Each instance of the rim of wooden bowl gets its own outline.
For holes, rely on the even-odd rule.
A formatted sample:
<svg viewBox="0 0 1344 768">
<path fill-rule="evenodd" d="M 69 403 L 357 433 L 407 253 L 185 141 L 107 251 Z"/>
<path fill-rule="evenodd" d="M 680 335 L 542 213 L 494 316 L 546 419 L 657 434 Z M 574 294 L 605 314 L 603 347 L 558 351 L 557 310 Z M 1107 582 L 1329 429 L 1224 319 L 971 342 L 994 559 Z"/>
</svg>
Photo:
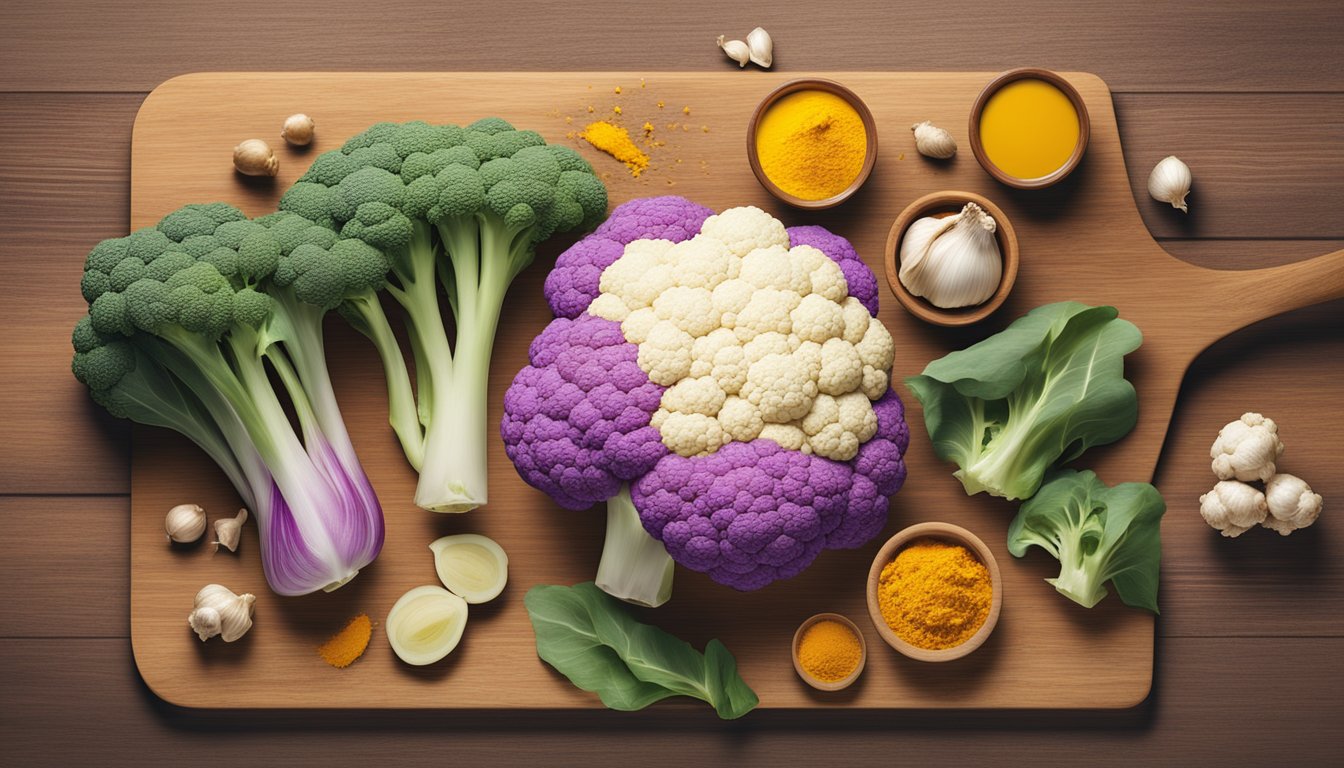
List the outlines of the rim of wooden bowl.
<svg viewBox="0 0 1344 768">
<path fill-rule="evenodd" d="M 848 687 L 856 681 L 863 671 L 866 663 L 867 651 L 866 640 L 863 633 L 857 625 L 845 615 L 829 612 L 814 614 L 799 625 L 793 637 L 791 651 L 794 669 L 800 678 L 813 688 L 824 691 L 837 691 Z M 813 677 L 803 669 L 799 660 L 798 650 L 804 632 L 813 625 L 824 620 L 834 620 L 848 627 L 859 640 L 861 652 L 860 659 L 854 671 L 842 680 L 831 682 L 823 681 Z"/>
<path fill-rule="evenodd" d="M 975 157 L 984 170 L 1000 182 L 1011 187 L 1028 190 L 1050 187 L 1067 177 L 1080 163 L 1090 140 L 1090 117 L 1086 106 L 1081 96 L 1074 86 L 1057 73 L 1046 69 L 1026 67 L 1007 71 L 995 77 L 979 94 L 971 111 L 969 123 L 970 144 Z M 1009 83 L 1024 79 L 1037 79 L 1046 81 L 1058 88 L 1068 97 L 1079 117 L 1080 136 L 1073 152 L 1065 164 L 1051 173 L 1041 177 L 1025 179 L 1011 175 L 998 168 L 988 157 L 981 143 L 979 126 L 983 110 L 989 99 L 1000 89 Z"/>
<path fill-rule="evenodd" d="M 981 646 L 991 634 L 997 623 L 1002 605 L 1002 582 L 1000 570 L 993 554 L 980 538 L 960 526 L 941 522 L 925 522 L 908 527 L 891 537 L 879 550 L 870 569 L 867 587 L 867 604 L 870 617 L 879 634 L 886 643 L 905 656 L 922 662 L 946 662 L 966 656 Z M 919 538 L 935 538 L 963 545 L 984 563 L 990 574 L 992 593 L 990 612 L 983 625 L 966 642 L 948 649 L 934 650 L 917 647 L 900 638 L 887 624 L 879 607 L 877 593 L 882 570 L 904 546 Z"/>
<path fill-rule="evenodd" d="M 932 324 L 951 327 L 964 326 L 982 321 L 998 309 L 1007 298 L 1015 284 L 1020 262 L 1020 253 L 1015 228 L 1001 208 L 983 196 L 972 192 L 949 190 L 928 194 L 914 201 L 902 211 L 891 227 L 886 243 L 884 258 L 885 273 L 889 289 L 905 309 L 919 319 Z M 1003 262 L 1002 276 L 998 288 L 992 296 L 982 304 L 969 307 L 947 309 L 937 307 L 925 299 L 912 295 L 899 278 L 899 254 L 901 241 L 908 227 L 917 219 L 946 210 L 955 213 L 968 202 L 974 202 L 994 218 L 997 226 L 995 235 Z"/>
<path fill-rule="evenodd" d="M 875 120 L 869 108 L 855 92 L 835 81 L 819 78 L 804 78 L 787 82 L 769 93 L 757 106 L 749 122 L 747 133 L 747 155 L 750 166 L 759 183 L 774 197 L 787 204 L 801 209 L 818 210 L 834 207 L 848 199 L 867 181 L 877 160 L 878 138 Z M 798 197 L 783 190 L 768 177 L 761 166 L 755 140 L 760 120 L 768 109 L 782 97 L 802 90 L 817 90 L 840 96 L 859 113 L 865 129 L 866 151 L 864 162 L 858 175 L 844 190 L 830 197 L 817 200 L 810 200 Z"/>
</svg>

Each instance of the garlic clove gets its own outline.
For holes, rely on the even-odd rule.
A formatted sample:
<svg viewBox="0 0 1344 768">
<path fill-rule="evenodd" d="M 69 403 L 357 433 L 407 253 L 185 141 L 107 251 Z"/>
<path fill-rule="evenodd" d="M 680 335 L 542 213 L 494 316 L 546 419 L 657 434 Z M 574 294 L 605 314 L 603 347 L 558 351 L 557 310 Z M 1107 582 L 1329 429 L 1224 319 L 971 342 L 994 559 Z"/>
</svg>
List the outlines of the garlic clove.
<svg viewBox="0 0 1344 768">
<path fill-rule="evenodd" d="M 1212 490 L 1200 497 L 1200 514 L 1209 526 L 1217 530 L 1225 537 L 1236 537 L 1258 524 L 1263 523 L 1268 513 L 1268 509 L 1265 495 L 1256 488 L 1236 480 L 1224 480 L 1217 483 Z"/>
<path fill-rule="evenodd" d="M 744 68 L 751 59 L 751 53 L 749 47 L 745 42 L 738 40 L 726 40 L 724 35 L 720 35 L 717 40 L 719 46 L 729 58 L 738 63 L 740 68 Z"/>
<path fill-rule="evenodd" d="M 198 505 L 192 504 L 180 504 L 171 508 L 166 515 L 164 525 L 166 534 L 170 541 L 183 544 L 197 541 L 202 535 L 206 528 L 206 511 Z"/>
<path fill-rule="evenodd" d="M 240 510 L 234 518 L 222 518 L 215 521 L 214 526 L 217 540 L 213 543 L 213 551 L 217 551 L 221 545 L 231 552 L 235 552 L 240 541 L 241 529 L 248 517 L 248 513 L 245 508 Z"/>
<path fill-rule="evenodd" d="M 276 176 L 278 172 L 278 161 L 271 148 L 266 142 L 259 139 L 249 139 L 242 142 L 235 147 L 233 153 L 233 162 L 237 171 L 245 175 L 256 176 Z"/>
<path fill-rule="evenodd" d="M 220 584 L 208 584 L 197 593 L 192 611 L 188 617 L 188 624 L 203 642 L 214 636 L 220 636 L 224 642 L 232 642 L 243 636 L 251 628 L 255 596 L 249 593 L 238 595 Z"/>
<path fill-rule="evenodd" d="M 1277 423 L 1259 413 L 1249 412 L 1242 415 L 1240 419 L 1223 426 L 1210 450 L 1211 469 L 1220 480 L 1260 481 L 1266 482 L 1276 473 L 1276 461 L 1285 449 L 1279 438 Z"/>
<path fill-rule="evenodd" d="M 398 599 L 389 612 L 385 625 L 389 643 L 398 657 L 407 664 L 421 666 L 434 663 L 451 653 L 459 643 L 468 618 L 468 604 L 460 597 L 439 586 L 427 585 L 411 589 Z"/>
<path fill-rule="evenodd" d="M 947 130 L 935 126 L 928 120 L 911 126 L 917 150 L 920 154 L 931 158 L 944 160 L 949 159 L 956 154 L 957 146 L 955 140 Z"/>
<path fill-rule="evenodd" d="M 1319 517 L 1323 504 L 1322 496 L 1314 492 L 1302 479 L 1290 474 L 1282 473 L 1273 476 L 1266 482 L 1265 495 L 1269 513 L 1261 524 L 1286 536 L 1299 529 L 1311 526 Z"/>
<path fill-rule="evenodd" d="M 1189 167 L 1175 156 L 1168 156 L 1162 160 L 1153 168 L 1148 179 L 1148 190 L 1151 196 L 1160 202 L 1169 203 L 1172 207 L 1188 213 L 1186 201 L 1192 182 L 1192 175 Z"/>
<path fill-rule="evenodd" d="M 769 69 L 773 61 L 773 44 L 772 39 L 768 32 L 761 27 L 757 27 L 747 36 L 746 43 L 750 56 L 750 61 L 765 69 Z"/>
<path fill-rule="evenodd" d="M 311 142 L 314 136 L 315 123 L 310 117 L 301 113 L 292 115 L 285 120 L 282 129 L 281 136 L 283 140 L 292 145 L 299 146 L 306 146 Z"/>
<path fill-rule="evenodd" d="M 507 555 L 498 543 L 485 536 L 476 534 L 463 534 L 443 537 L 428 545 L 434 555 L 436 571 L 444 586 L 470 604 L 477 604 L 490 601 L 499 595 L 507 584 L 508 562 Z"/>
</svg>

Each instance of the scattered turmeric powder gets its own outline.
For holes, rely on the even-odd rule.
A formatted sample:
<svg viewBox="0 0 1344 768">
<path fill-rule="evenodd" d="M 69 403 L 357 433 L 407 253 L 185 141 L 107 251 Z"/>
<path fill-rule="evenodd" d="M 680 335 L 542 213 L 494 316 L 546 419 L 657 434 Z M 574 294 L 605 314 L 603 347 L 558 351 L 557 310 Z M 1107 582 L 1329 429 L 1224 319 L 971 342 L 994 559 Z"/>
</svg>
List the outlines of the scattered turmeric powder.
<svg viewBox="0 0 1344 768">
<path fill-rule="evenodd" d="M 860 640 L 848 626 L 834 619 L 826 618 L 814 623 L 805 630 L 799 641 L 797 653 L 799 664 L 807 674 L 819 681 L 832 683 L 843 680 L 853 674 L 863 656 Z"/>
<path fill-rule="evenodd" d="M 689 115 L 691 114 L 691 110 L 689 106 L 685 106 L 682 111 L 684 115 Z"/>
<path fill-rule="evenodd" d="M 964 546 L 933 539 L 916 539 L 901 550 L 895 558 L 882 569 L 878 587 L 878 600 L 883 618 L 896 635 L 912 645 L 929 650 L 941 650 L 955 647 L 969 640 L 988 619 L 992 598 L 992 585 L 987 567 Z"/>
<path fill-rule="evenodd" d="M 588 125 L 579 136 L 597 149 L 606 153 L 625 164 L 632 176 L 637 178 L 649 166 L 649 156 L 636 146 L 625 128 L 617 126 L 607 121 L 597 121 Z"/>
<path fill-rule="evenodd" d="M 657 108 L 661 109 L 665 107 L 665 105 L 664 101 L 660 100 L 656 103 Z"/>
<path fill-rule="evenodd" d="M 854 107 L 839 95 L 817 90 L 805 90 L 786 95 L 771 105 L 759 122 L 755 138 L 757 155 L 765 175 L 786 193 L 808 200 L 822 200 L 843 192 L 859 175 L 867 155 L 867 138 L 862 118 Z"/>
<path fill-rule="evenodd" d="M 372 624 L 368 615 L 362 613 L 349 621 L 343 629 L 318 648 L 319 655 L 329 664 L 337 668 L 345 668 L 363 655 L 370 641 L 372 632 Z"/>
<path fill-rule="evenodd" d="M 622 113 L 622 108 L 618 105 L 613 107 L 613 112 L 617 115 L 621 115 Z"/>
<path fill-rule="evenodd" d="M 650 122 L 646 121 L 642 127 L 643 132 L 647 135 L 651 135 L 655 129 L 654 125 Z"/>
<path fill-rule="evenodd" d="M 614 89 L 614 93 L 616 94 L 620 94 L 621 92 L 621 88 L 618 84 Z"/>
</svg>

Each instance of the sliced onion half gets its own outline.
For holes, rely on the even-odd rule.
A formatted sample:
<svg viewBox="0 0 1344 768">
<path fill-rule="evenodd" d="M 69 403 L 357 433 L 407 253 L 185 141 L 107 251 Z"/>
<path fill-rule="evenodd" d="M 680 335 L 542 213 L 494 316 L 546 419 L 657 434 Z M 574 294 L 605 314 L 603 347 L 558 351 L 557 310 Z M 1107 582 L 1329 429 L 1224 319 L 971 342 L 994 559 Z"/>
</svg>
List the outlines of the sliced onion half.
<svg viewBox="0 0 1344 768">
<path fill-rule="evenodd" d="M 508 576 L 508 558 L 503 549 L 494 541 L 486 536 L 475 534 L 462 534 L 442 537 L 429 545 L 434 555 L 437 574 L 446 588 L 472 605 L 487 602 L 498 596 L 506 585 Z"/>
<path fill-rule="evenodd" d="M 445 657 L 457 647 L 467 622 L 468 606 L 462 598 L 435 584 L 412 588 L 394 604 L 387 617 L 386 630 L 391 647 L 399 658 L 408 664 L 419 666 L 431 664 Z"/>
</svg>

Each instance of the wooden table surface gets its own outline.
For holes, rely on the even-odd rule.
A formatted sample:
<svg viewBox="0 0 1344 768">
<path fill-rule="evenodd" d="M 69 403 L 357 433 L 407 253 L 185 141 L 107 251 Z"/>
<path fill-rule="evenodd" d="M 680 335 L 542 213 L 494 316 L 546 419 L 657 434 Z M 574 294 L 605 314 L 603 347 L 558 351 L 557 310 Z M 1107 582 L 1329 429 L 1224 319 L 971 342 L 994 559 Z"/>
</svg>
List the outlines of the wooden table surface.
<svg viewBox="0 0 1344 768">
<path fill-rule="evenodd" d="M 1335 1 L 1217 4 L 1101 1 L 944 4 L 711 2 L 696 0 L 626 9 L 614 3 L 381 0 L 303 3 L 142 0 L 132 4 L 47 0 L 0 7 L 0 284 L 12 292 L 0 309 L 0 520 L 0 581 L 7 599 L 0 623 L 0 765 L 193 765 L 402 763 L 575 764 L 957 763 L 1327 764 L 1341 752 L 1344 672 L 1344 477 L 1336 458 L 1344 441 L 1344 301 L 1323 305 L 1257 325 L 1212 348 L 1188 374 L 1157 476 L 1170 508 L 1164 527 L 1187 544 L 1164 551 L 1154 693 L 1136 709 L 1118 713 L 937 714 L 856 719 L 836 713 L 759 713 L 729 727 L 692 712 L 529 714 L 500 718 L 390 713 L 325 715 L 192 712 L 166 706 L 145 689 L 132 663 L 128 638 L 128 429 L 93 406 L 68 372 L 68 327 L 83 309 L 76 285 L 84 254 L 94 242 L 127 231 L 130 126 L 146 92 L 173 75 L 202 70 L 724 69 L 713 38 L 765 25 L 776 38 L 776 69 L 998 70 L 1023 65 L 1097 72 L 1113 89 L 1131 183 L 1147 226 L 1166 249 L 1194 263 L 1234 269 L 1283 263 L 1344 248 L 1344 17 Z M 1224 541 L 1198 520 L 1196 497 L 1211 485 L 1205 452 L 1219 426 L 1249 409 L 1275 416 L 1288 449 L 1280 466 L 1309 480 L 1328 500 L 1322 523 L 1285 539 L 1259 530 Z M 1196 175 L 1188 218 L 1153 203 L 1144 193 L 1147 170 L 1168 153 L 1184 158 Z"/>
</svg>

